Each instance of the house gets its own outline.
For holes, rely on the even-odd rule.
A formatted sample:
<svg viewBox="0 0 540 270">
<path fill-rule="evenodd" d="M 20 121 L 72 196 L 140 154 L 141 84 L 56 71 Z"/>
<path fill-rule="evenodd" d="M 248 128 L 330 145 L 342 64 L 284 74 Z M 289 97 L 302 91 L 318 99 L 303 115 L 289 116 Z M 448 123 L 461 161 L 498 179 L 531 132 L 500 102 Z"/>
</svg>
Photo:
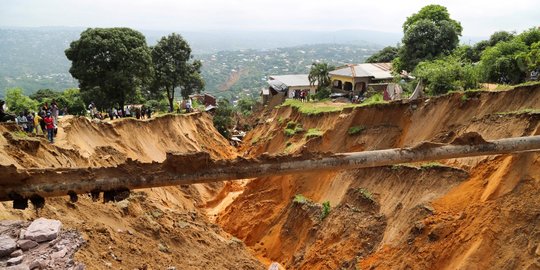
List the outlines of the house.
<svg viewBox="0 0 540 270">
<path fill-rule="evenodd" d="M 205 107 L 210 106 L 208 105 L 216 106 L 216 99 L 214 96 L 204 93 L 206 94 L 193 94 L 188 96 L 194 101 L 197 100 L 198 103 L 201 104 L 205 105 Z"/>
<path fill-rule="evenodd" d="M 311 85 L 308 78 L 308 74 L 297 74 L 295 75 L 285 75 L 269 76 L 269 80 L 267 82 L 269 85 L 268 91 L 263 91 L 263 100 L 265 99 L 264 96 L 266 93 L 270 98 L 278 93 L 282 92 L 286 93 L 286 97 L 293 98 L 300 95 L 298 94 L 303 90 L 308 90 L 310 95 L 314 95 L 316 91 L 317 84 Z"/>
<path fill-rule="evenodd" d="M 367 91 L 368 87 L 372 88 L 377 91 L 381 92 L 385 91 L 389 83 L 391 83 L 393 79 L 391 72 L 391 63 L 362 63 L 364 64 L 349 65 L 341 67 L 329 73 L 332 84 L 332 92 L 349 94 L 351 96 L 359 96 Z"/>
</svg>

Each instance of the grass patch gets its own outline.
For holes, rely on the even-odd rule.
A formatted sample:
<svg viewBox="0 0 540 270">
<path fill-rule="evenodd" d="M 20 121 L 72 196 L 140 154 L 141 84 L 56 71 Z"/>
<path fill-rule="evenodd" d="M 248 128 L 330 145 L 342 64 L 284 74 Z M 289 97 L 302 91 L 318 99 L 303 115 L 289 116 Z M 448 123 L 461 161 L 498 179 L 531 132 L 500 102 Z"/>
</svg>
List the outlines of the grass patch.
<svg viewBox="0 0 540 270">
<path fill-rule="evenodd" d="M 425 163 L 420 165 L 420 169 L 429 169 L 433 168 L 448 167 L 440 163 L 436 162 L 427 162 L 429 163 Z"/>
<path fill-rule="evenodd" d="M 351 135 L 355 135 L 360 133 L 366 129 L 364 126 L 353 126 L 348 129 L 348 134 Z"/>
<path fill-rule="evenodd" d="M 385 104 L 389 102 L 385 101 L 383 95 L 379 93 L 377 93 L 368 98 L 359 105 L 362 106 L 367 106 L 377 104 Z"/>
<path fill-rule="evenodd" d="M 322 221 L 323 220 L 327 217 L 331 210 L 331 206 L 329 201 L 326 201 L 322 203 L 322 208 L 321 217 L 320 215 Z"/>
<path fill-rule="evenodd" d="M 295 131 L 294 129 L 290 129 L 286 128 L 284 131 L 285 136 L 290 137 L 294 136 L 296 132 Z"/>
<path fill-rule="evenodd" d="M 305 203 L 309 203 L 310 201 L 310 200 L 301 194 L 297 194 L 297 196 L 296 194 L 293 200 L 294 203 L 301 203 L 301 204 Z"/>
<path fill-rule="evenodd" d="M 316 115 L 329 112 L 340 112 L 345 108 L 358 106 L 353 104 L 348 104 L 344 106 L 337 105 L 333 106 L 331 105 L 327 105 L 322 102 L 302 102 L 298 100 L 292 99 L 288 99 L 280 106 L 289 106 L 297 109 L 300 113 L 308 115 Z"/>
<path fill-rule="evenodd" d="M 364 198 L 370 201 L 374 202 L 374 197 L 372 193 L 368 190 L 364 188 L 359 188 L 358 191 L 361 195 Z"/>
<path fill-rule="evenodd" d="M 15 131 L 11 132 L 11 134 L 12 138 L 17 139 L 27 139 L 29 138 L 28 134 L 24 131 Z"/>
<path fill-rule="evenodd" d="M 310 128 L 305 135 L 305 137 L 309 139 L 310 138 L 322 137 L 322 136 L 324 133 L 318 129 L 314 128 Z"/>
</svg>

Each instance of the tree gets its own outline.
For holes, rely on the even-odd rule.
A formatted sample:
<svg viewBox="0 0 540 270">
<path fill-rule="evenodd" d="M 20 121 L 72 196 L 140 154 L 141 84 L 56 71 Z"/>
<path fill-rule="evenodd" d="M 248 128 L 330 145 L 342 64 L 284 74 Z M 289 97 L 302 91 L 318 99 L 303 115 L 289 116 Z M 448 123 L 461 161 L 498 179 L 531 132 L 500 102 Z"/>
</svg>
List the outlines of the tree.
<svg viewBox="0 0 540 270">
<path fill-rule="evenodd" d="M 403 70 L 411 71 L 421 61 L 431 60 L 441 56 L 449 55 L 458 45 L 462 30 L 461 24 L 451 18 L 446 8 L 439 5 L 427 5 L 418 12 L 408 17 L 403 26 L 404 36 L 402 40 L 403 45 L 400 49 L 397 57 L 393 62 L 394 70 L 399 73 Z"/>
<path fill-rule="evenodd" d="M 522 42 L 516 39 L 510 41 L 498 42 L 495 46 L 487 48 L 482 54 L 480 65 L 483 79 L 488 82 L 498 83 L 515 84 L 525 81 L 526 76 L 526 71 L 520 64 L 520 56 L 527 54 L 528 50 L 527 46 Z"/>
<path fill-rule="evenodd" d="M 472 64 L 464 64 L 456 57 L 449 56 L 445 58 L 429 61 L 425 61 L 418 64 L 413 73 L 426 84 L 426 88 L 431 95 L 437 95 L 444 94 L 452 90 L 464 90 L 476 88 L 478 87 L 478 78 L 479 78 L 477 70 Z"/>
<path fill-rule="evenodd" d="M 46 102 L 50 102 L 52 99 L 56 100 L 61 96 L 61 92 L 58 92 L 51 89 L 40 89 L 34 93 L 30 95 L 30 99 L 31 98 L 37 101 L 41 104 Z"/>
<path fill-rule="evenodd" d="M 505 31 L 497 31 L 491 35 L 489 41 L 488 40 L 489 46 L 494 46 L 498 43 L 504 41 L 509 41 L 513 39 L 514 37 L 514 33 L 509 32 Z"/>
<path fill-rule="evenodd" d="M 188 43 L 179 34 L 173 33 L 171 35 L 162 38 L 155 47 L 152 48 L 152 56 L 154 67 L 154 75 L 152 87 L 154 91 L 158 92 L 165 91 L 169 102 L 169 110 L 173 112 L 175 89 L 180 88 L 181 95 L 186 98 L 195 91 L 200 92 L 204 87 L 204 83 L 200 75 L 201 61 L 196 61 L 190 62 L 191 58 L 191 49 Z"/>
<path fill-rule="evenodd" d="M 66 56 L 72 63 L 70 70 L 71 75 L 78 80 L 81 93 L 86 102 L 95 102 L 98 107 L 109 107 L 116 103 L 123 109 L 127 97 L 134 95 L 136 88 L 147 83 L 151 70 L 151 55 L 143 34 L 130 28 L 90 28 L 81 33 L 80 39 L 72 42 L 65 52 Z"/>
<path fill-rule="evenodd" d="M 368 63 L 379 63 L 390 62 L 394 60 L 398 55 L 399 47 L 387 46 L 378 52 L 370 56 L 365 62 Z"/>
<path fill-rule="evenodd" d="M 67 89 L 62 93 L 61 97 L 62 99 L 65 103 L 63 108 L 66 108 L 68 113 L 70 114 L 77 115 L 84 115 L 86 112 L 86 108 L 81 95 L 79 89 L 75 88 L 70 88 L 72 89 Z"/>
<path fill-rule="evenodd" d="M 226 138 L 230 138 L 230 130 L 233 126 L 233 121 L 234 109 L 230 103 L 227 99 L 219 99 L 218 102 L 216 111 L 213 120 L 214 125 L 220 134 Z"/>
<path fill-rule="evenodd" d="M 36 111 L 39 105 L 38 102 L 23 94 L 23 90 L 20 88 L 11 88 L 6 91 L 5 101 L 9 111 L 13 112 L 18 114 L 19 113 L 27 111 Z"/>
<path fill-rule="evenodd" d="M 313 86 L 316 82 L 317 84 L 317 91 L 318 91 L 324 88 L 328 88 L 329 87 L 331 83 L 330 79 L 329 72 L 334 69 L 334 67 L 329 65 L 326 63 L 313 63 L 310 70 L 308 77 L 311 86 Z"/>
</svg>

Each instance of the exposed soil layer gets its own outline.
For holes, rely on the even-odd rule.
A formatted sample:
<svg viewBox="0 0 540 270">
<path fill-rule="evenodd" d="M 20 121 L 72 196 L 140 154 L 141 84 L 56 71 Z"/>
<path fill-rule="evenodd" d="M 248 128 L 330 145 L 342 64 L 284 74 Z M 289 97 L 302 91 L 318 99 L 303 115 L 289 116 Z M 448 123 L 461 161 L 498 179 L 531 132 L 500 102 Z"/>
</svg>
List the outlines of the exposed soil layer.
<svg viewBox="0 0 540 270">
<path fill-rule="evenodd" d="M 451 159 L 434 162 L 349 170 L 336 170 L 257 178 L 234 182 L 186 185 L 138 190 L 109 202 L 107 198 L 82 195 L 75 204 L 64 197 L 48 199 L 43 209 L 14 210 L 8 203 L 0 203 L 0 219 L 32 220 L 39 216 L 61 220 L 66 228 L 78 230 L 87 242 L 74 258 L 92 269 L 232 269 L 263 269 L 273 261 L 289 269 L 539 269 L 540 234 L 537 230 L 540 186 L 540 153 L 520 154 Z M 0 185 L 7 186 L 28 180 L 28 174 L 38 174 L 42 168 L 79 168 L 71 177 L 99 178 L 100 174 L 146 176 L 158 172 L 189 173 L 226 164 L 242 167 L 250 160 L 272 162 L 309 158 L 316 159 L 335 153 L 406 147 L 422 148 L 445 144 L 477 144 L 487 140 L 540 134 L 540 86 L 528 86 L 509 91 L 458 93 L 428 100 L 401 102 L 346 109 L 340 112 L 305 115 L 288 106 L 262 112 L 254 129 L 248 133 L 239 151 L 231 147 L 215 130 L 209 115 L 167 116 L 147 121 L 125 119 L 108 123 L 95 122 L 82 118 L 63 118 L 56 142 L 50 145 L 43 137 L 21 137 L 14 125 L 0 124 Z M 292 135 L 283 132 L 291 121 L 302 128 Z M 309 129 L 316 130 L 315 135 L 306 136 Z M 63 181 L 59 177 L 49 181 Z"/>
<path fill-rule="evenodd" d="M 60 220 L 66 229 L 77 229 L 87 242 L 76 255 L 75 260 L 84 263 L 88 269 L 166 269 L 171 266 L 180 269 L 264 269 L 263 265 L 254 257 L 241 241 L 210 222 L 202 208 L 209 201 L 214 201 L 228 185 L 224 183 L 212 183 L 149 189 L 132 192 L 128 198 L 117 202 L 94 202 L 90 195 L 79 196 L 76 203 L 70 202 L 68 196 L 48 199 L 43 209 L 36 211 L 31 207 L 24 211 L 12 209 L 11 203 L 0 203 L 0 219 L 15 219 L 32 220 L 39 216 Z M 215 160 L 236 158 L 236 151 L 216 131 L 209 116 L 204 114 L 192 114 L 188 116 L 169 115 L 149 120 L 120 119 L 109 123 L 91 121 L 85 118 L 65 118 L 61 120 L 58 136 L 54 144 L 49 144 L 44 137 L 18 137 L 17 128 L 11 124 L 0 124 L 0 164 L 10 166 L 2 167 L 3 174 L 0 182 L 13 184 L 22 179 L 17 179 L 17 169 L 58 167 L 85 167 L 92 168 L 107 167 L 112 168 L 121 164 L 132 164 L 125 169 L 134 174 L 143 172 L 134 165 L 142 162 L 146 165 L 165 160 L 167 152 L 187 153 L 204 151 Z M 187 166 L 198 166 L 193 160 L 176 160 Z"/>
<path fill-rule="evenodd" d="M 242 240 L 256 251 L 260 257 L 278 262 L 291 269 L 521 269 L 538 267 L 540 236 L 536 231 L 540 188 L 540 155 L 535 152 L 511 155 L 487 156 L 453 159 L 421 164 L 284 176 L 257 178 L 246 185 L 245 191 L 224 210 L 217 220 L 224 229 Z M 263 153 L 297 153 L 315 151 L 345 152 L 404 147 L 423 147 L 446 143 L 473 144 L 487 140 L 540 134 L 539 122 L 540 86 L 521 87 L 510 91 L 489 92 L 453 93 L 442 97 L 412 102 L 383 104 L 315 115 L 305 115 L 290 107 L 281 107 L 273 111 L 264 112 L 256 127 L 246 136 L 242 152 L 246 157 L 255 157 Z M 303 131 L 289 136 L 283 131 L 291 121 L 306 130 L 317 129 L 323 136 L 307 137 Z M 330 202 L 331 212 L 323 219 L 320 214 L 324 202 Z M 310 202 L 306 205 L 299 205 L 295 200 L 300 193 Z M 352 126 L 359 132 L 350 132 Z"/>
</svg>

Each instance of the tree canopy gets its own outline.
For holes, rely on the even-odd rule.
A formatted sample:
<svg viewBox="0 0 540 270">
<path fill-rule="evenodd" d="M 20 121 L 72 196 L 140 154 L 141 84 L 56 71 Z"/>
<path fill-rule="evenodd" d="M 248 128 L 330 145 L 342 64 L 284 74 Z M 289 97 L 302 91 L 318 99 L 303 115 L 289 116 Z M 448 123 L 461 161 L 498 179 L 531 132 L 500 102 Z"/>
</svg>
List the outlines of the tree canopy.
<svg viewBox="0 0 540 270">
<path fill-rule="evenodd" d="M 195 92 L 200 92 L 204 87 L 204 83 L 200 74 L 200 69 L 202 65 L 200 61 L 191 61 L 191 49 L 188 43 L 179 34 L 173 33 L 168 36 L 162 38 L 152 50 L 152 57 L 154 68 L 154 74 L 152 86 L 153 91 L 158 92 L 165 92 L 169 103 L 169 110 L 172 111 L 174 106 L 173 102 L 176 88 L 179 88 L 182 96 L 186 98 L 191 94 Z"/>
<path fill-rule="evenodd" d="M 398 55 L 399 47 L 387 46 L 378 52 L 370 56 L 365 62 L 368 63 L 379 63 L 390 62 L 394 60 Z"/>
<path fill-rule="evenodd" d="M 136 88 L 141 87 L 148 79 L 151 72 L 151 66 L 152 58 L 144 36 L 139 32 L 129 28 L 90 28 L 81 33 L 79 40 L 73 41 L 65 52 L 68 59 L 72 61 L 70 72 L 78 81 L 82 96 L 87 99 L 86 102 L 94 102 L 99 105 L 109 107 L 118 103 L 122 109 L 128 96 L 134 95 Z M 90 100 L 90 98 L 99 98 L 99 100 Z"/>
<path fill-rule="evenodd" d="M 403 70 L 411 71 L 420 61 L 431 60 L 441 56 L 449 55 L 457 47 L 462 30 L 461 24 L 457 21 L 451 19 L 446 7 L 438 5 L 429 5 L 422 8 L 419 12 L 409 16 L 403 25 L 404 35 L 402 41 L 403 45 L 400 49 L 398 55 L 399 57 L 394 60 L 394 70 L 399 73 Z"/>
<path fill-rule="evenodd" d="M 29 111 L 36 111 L 38 107 L 38 102 L 23 94 L 23 90 L 20 88 L 13 88 L 7 90 L 5 99 L 8 110 L 17 114 L 22 112 Z"/>
</svg>

